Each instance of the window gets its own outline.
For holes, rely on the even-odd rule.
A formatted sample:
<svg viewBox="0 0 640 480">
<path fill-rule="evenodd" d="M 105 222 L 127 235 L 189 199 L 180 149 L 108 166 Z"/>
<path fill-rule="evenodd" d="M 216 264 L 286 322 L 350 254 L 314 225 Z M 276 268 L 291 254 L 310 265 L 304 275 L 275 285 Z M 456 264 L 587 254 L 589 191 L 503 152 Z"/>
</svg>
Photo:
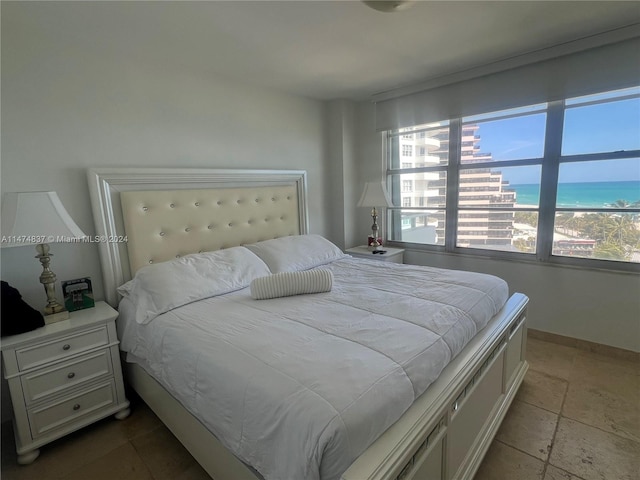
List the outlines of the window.
<svg viewBox="0 0 640 480">
<path fill-rule="evenodd" d="M 402 145 L 402 156 L 412 156 L 413 154 L 413 147 L 410 145 Z"/>
<path fill-rule="evenodd" d="M 387 132 L 387 182 L 395 207 L 391 208 L 388 237 L 392 241 L 423 245 L 443 251 L 478 253 L 559 263 L 623 269 L 636 268 L 640 260 L 640 86 L 628 89 L 471 116 Z M 425 154 L 409 173 L 404 172 L 398 157 L 406 150 L 398 138 L 408 132 L 414 133 L 417 152 Z M 413 205 L 399 202 L 402 192 L 413 192 Z"/>
</svg>

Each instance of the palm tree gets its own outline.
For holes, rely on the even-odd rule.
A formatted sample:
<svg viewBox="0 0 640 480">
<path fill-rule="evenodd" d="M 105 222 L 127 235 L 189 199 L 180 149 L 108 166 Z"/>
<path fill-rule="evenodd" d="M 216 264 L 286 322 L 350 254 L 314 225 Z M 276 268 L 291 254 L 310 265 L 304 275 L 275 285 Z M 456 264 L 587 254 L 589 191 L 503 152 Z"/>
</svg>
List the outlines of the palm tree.
<svg viewBox="0 0 640 480">
<path fill-rule="evenodd" d="M 570 212 L 561 212 L 556 215 L 555 224 L 556 222 L 556 230 L 561 230 L 565 235 L 567 232 L 567 228 L 572 222 L 574 218 L 574 214 Z"/>
<path fill-rule="evenodd" d="M 597 245 L 594 251 L 594 256 L 599 259 L 618 260 L 626 260 L 629 258 L 629 254 L 624 248 L 624 247 L 616 243 L 609 242 L 605 242 Z"/>
<path fill-rule="evenodd" d="M 631 245 L 635 246 L 638 242 L 638 231 L 630 215 L 622 213 L 618 215 L 614 214 L 610 216 L 610 229 L 608 232 L 608 237 L 609 241 L 616 243 L 622 246 L 627 245 Z"/>
</svg>

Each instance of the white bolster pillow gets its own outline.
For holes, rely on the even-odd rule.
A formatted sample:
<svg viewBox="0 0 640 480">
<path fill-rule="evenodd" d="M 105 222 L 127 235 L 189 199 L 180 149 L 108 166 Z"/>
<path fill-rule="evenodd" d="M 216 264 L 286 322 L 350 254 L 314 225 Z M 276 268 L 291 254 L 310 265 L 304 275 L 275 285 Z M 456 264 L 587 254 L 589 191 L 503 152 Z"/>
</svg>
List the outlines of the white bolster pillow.
<svg viewBox="0 0 640 480">
<path fill-rule="evenodd" d="M 250 285 L 251 294 L 252 298 L 258 300 L 304 294 L 327 292 L 332 288 L 333 275 L 331 271 L 326 269 L 314 269 L 304 271 L 286 272 L 278 273 L 263 277 L 255 278 Z"/>
</svg>

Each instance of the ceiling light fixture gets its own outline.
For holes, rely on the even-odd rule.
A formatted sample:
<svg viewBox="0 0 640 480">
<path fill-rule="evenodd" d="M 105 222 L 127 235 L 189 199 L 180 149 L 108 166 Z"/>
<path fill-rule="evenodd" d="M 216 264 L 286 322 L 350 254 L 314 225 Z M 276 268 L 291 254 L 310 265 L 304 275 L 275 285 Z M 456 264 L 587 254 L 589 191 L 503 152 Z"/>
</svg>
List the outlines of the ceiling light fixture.
<svg viewBox="0 0 640 480">
<path fill-rule="evenodd" d="M 399 11 L 407 9 L 415 3 L 415 0 L 362 0 L 364 4 L 375 10 L 387 13 Z"/>
</svg>

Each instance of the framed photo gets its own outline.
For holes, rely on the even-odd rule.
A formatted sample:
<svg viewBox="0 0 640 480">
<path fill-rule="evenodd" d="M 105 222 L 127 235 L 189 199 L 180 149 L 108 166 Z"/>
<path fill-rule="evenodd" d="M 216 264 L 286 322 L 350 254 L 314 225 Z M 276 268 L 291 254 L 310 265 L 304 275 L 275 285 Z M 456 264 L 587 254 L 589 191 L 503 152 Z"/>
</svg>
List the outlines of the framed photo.
<svg viewBox="0 0 640 480">
<path fill-rule="evenodd" d="M 65 308 L 69 311 L 74 311 L 94 307 L 95 305 L 92 288 L 91 279 L 88 277 L 65 281 L 61 282 Z"/>
</svg>

